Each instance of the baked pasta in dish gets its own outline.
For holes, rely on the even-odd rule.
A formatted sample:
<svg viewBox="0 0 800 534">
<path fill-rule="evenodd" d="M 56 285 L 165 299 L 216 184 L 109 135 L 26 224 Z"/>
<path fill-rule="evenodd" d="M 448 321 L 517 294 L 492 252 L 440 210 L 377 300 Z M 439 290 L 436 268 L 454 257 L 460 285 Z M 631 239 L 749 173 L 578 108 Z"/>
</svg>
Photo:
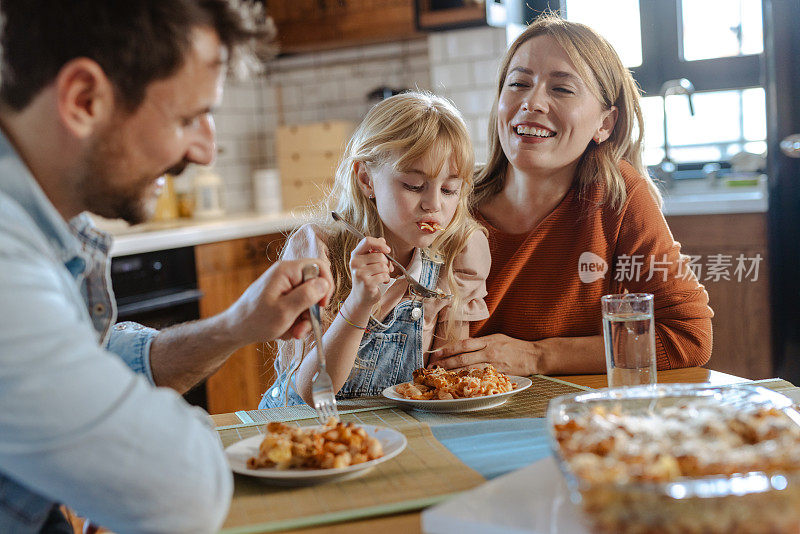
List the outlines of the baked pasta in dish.
<svg viewBox="0 0 800 534">
<path fill-rule="evenodd" d="M 554 427 L 561 454 L 579 478 L 592 481 L 613 482 L 645 481 L 666 482 L 682 477 L 695 477 L 761 471 L 768 473 L 800 469 L 800 427 L 780 410 L 766 407 L 731 413 L 730 407 L 688 404 L 666 408 L 657 414 L 625 414 L 619 409 L 609 410 L 604 407 L 595 407 L 590 414 Z"/>
<path fill-rule="evenodd" d="M 684 402 L 650 411 L 627 412 L 619 406 L 599 405 L 552 426 L 558 454 L 577 480 L 582 505 L 594 532 L 619 534 L 632 533 L 800 533 L 800 426 L 782 409 L 769 406 L 712 404 L 705 400 Z"/>
<path fill-rule="evenodd" d="M 344 423 L 331 420 L 323 428 L 299 428 L 276 422 L 267 424 L 267 433 L 260 445 L 258 455 L 248 459 L 247 466 L 251 469 L 267 468 L 288 469 L 319 469 L 342 468 L 383 457 L 383 449 L 381 444 L 376 438 L 369 436 L 364 429 L 351 423 Z"/>
<path fill-rule="evenodd" d="M 440 367 L 432 369 L 418 369 L 413 372 L 413 381 L 395 386 L 395 391 L 400 395 L 408 399 L 419 400 L 447 400 L 465 398 L 471 398 L 509 392 L 517 387 L 506 374 L 498 372 L 491 364 L 482 369 L 464 369 L 456 371 L 448 371 Z"/>
</svg>

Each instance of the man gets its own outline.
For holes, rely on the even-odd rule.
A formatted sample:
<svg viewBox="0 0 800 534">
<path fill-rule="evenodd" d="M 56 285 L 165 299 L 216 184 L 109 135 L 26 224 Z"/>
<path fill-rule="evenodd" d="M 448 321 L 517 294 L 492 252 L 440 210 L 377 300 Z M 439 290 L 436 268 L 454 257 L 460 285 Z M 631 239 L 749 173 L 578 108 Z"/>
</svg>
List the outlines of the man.
<svg viewBox="0 0 800 534">
<path fill-rule="evenodd" d="M 120 532 L 200 532 L 217 530 L 226 516 L 233 483 L 218 439 L 205 413 L 186 404 L 179 395 L 218 369 L 233 350 L 255 341 L 303 336 L 310 326 L 300 314 L 312 303 L 328 299 L 331 277 L 326 269 L 318 280 L 302 284 L 300 262 L 277 263 L 254 283 L 237 302 L 219 316 L 159 331 L 128 323 L 113 325 L 115 312 L 107 273 L 109 238 L 92 227 L 84 211 L 137 223 L 145 220 L 156 179 L 167 172 L 178 173 L 189 163 L 210 164 L 214 154 L 214 130 L 210 112 L 219 100 L 227 66 L 255 34 L 225 0 L 2 0 L 2 79 L 0 83 L 0 419 L 0 532 L 52 531 L 63 520 L 54 504 L 63 503 L 104 526 Z"/>
</svg>

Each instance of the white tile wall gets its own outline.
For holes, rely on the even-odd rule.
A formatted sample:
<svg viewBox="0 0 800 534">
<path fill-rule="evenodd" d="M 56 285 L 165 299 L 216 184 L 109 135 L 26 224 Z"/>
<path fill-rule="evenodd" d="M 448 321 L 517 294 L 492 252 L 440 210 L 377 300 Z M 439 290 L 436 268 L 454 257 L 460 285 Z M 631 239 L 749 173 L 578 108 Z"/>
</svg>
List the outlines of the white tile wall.
<svg viewBox="0 0 800 534">
<path fill-rule="evenodd" d="M 281 124 L 303 123 L 340 119 L 358 122 L 370 107 L 365 95 L 378 86 L 426 89 L 451 98 L 464 115 L 476 146 L 476 160 L 483 161 L 486 156 L 486 127 L 494 93 L 496 69 L 505 46 L 504 30 L 486 27 L 433 33 L 426 39 L 359 47 L 280 58 L 271 63 L 264 74 L 248 81 L 230 81 L 226 86 L 222 104 L 215 114 L 220 152 L 214 167 L 224 179 L 226 208 L 230 214 L 254 210 L 252 175 L 256 169 L 276 166 L 274 143 L 276 129 Z M 185 180 L 179 187 L 189 187 Z"/>
<path fill-rule="evenodd" d="M 476 161 L 483 162 L 487 155 L 487 135 L 488 117 L 494 97 L 497 71 L 501 57 L 505 50 L 505 30 L 496 28 L 482 27 L 469 29 L 433 33 L 428 37 L 431 74 L 431 83 L 435 92 L 451 99 L 462 112 L 470 130 L 475 147 Z"/>
<path fill-rule="evenodd" d="M 225 88 L 222 104 L 215 114 L 220 152 L 214 168 L 224 179 L 226 208 L 230 214 L 254 209 L 252 181 L 253 170 L 275 166 L 275 132 L 280 124 L 304 123 L 341 119 L 358 122 L 368 109 L 367 93 L 379 86 L 431 89 L 427 39 L 422 39 L 286 57 L 273 61 L 262 76 L 243 82 L 230 81 Z"/>
</svg>

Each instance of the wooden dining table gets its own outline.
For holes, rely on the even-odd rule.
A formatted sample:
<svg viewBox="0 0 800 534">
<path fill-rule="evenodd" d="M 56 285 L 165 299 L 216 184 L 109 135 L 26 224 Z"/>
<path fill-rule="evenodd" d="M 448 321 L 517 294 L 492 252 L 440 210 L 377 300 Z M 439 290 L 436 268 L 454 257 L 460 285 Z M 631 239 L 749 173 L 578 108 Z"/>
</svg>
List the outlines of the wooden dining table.
<svg viewBox="0 0 800 534">
<path fill-rule="evenodd" d="M 421 510 L 414 511 L 318 526 L 290 530 L 294 533 L 319 534 L 365 534 L 379 532 L 383 534 L 412 534 L 422 532 L 421 525 Z M 748 382 L 747 379 L 703 368 L 695 367 L 683 369 L 660 371 L 657 376 L 659 383 L 708 383 L 716 385 L 725 385 Z M 591 388 L 602 388 L 607 386 L 607 379 L 605 374 L 585 375 L 561 376 L 556 378 L 575 385 Z M 238 414 L 215 414 L 212 418 L 217 427 L 223 427 L 240 423 Z M 238 497 L 234 494 L 234 500 Z"/>
</svg>

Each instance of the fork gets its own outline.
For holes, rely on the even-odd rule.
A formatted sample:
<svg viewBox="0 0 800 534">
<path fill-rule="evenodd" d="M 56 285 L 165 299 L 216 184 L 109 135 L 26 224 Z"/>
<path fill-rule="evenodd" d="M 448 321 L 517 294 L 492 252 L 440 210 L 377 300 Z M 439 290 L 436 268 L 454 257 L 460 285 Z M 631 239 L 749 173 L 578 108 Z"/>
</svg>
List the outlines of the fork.
<svg viewBox="0 0 800 534">
<path fill-rule="evenodd" d="M 315 338 L 318 363 L 318 370 L 312 381 L 312 399 L 320 424 L 327 424 L 331 417 L 338 421 L 339 417 L 332 381 L 326 369 L 326 358 L 323 348 L 319 305 L 315 303 L 309 308 L 309 312 L 313 334 Z M 304 282 L 319 276 L 319 266 L 315 264 L 310 264 L 303 267 L 302 272 Z"/>
<path fill-rule="evenodd" d="M 385 254 L 388 260 L 394 264 L 400 271 L 408 282 L 411 294 L 424 299 L 442 299 L 447 300 L 452 298 L 452 295 L 445 293 L 438 289 L 432 290 L 424 286 L 411 276 L 400 262 L 388 254 Z M 331 211 L 332 218 L 341 223 L 352 233 L 362 239 L 366 237 L 363 233 L 353 226 L 335 211 Z"/>
</svg>

